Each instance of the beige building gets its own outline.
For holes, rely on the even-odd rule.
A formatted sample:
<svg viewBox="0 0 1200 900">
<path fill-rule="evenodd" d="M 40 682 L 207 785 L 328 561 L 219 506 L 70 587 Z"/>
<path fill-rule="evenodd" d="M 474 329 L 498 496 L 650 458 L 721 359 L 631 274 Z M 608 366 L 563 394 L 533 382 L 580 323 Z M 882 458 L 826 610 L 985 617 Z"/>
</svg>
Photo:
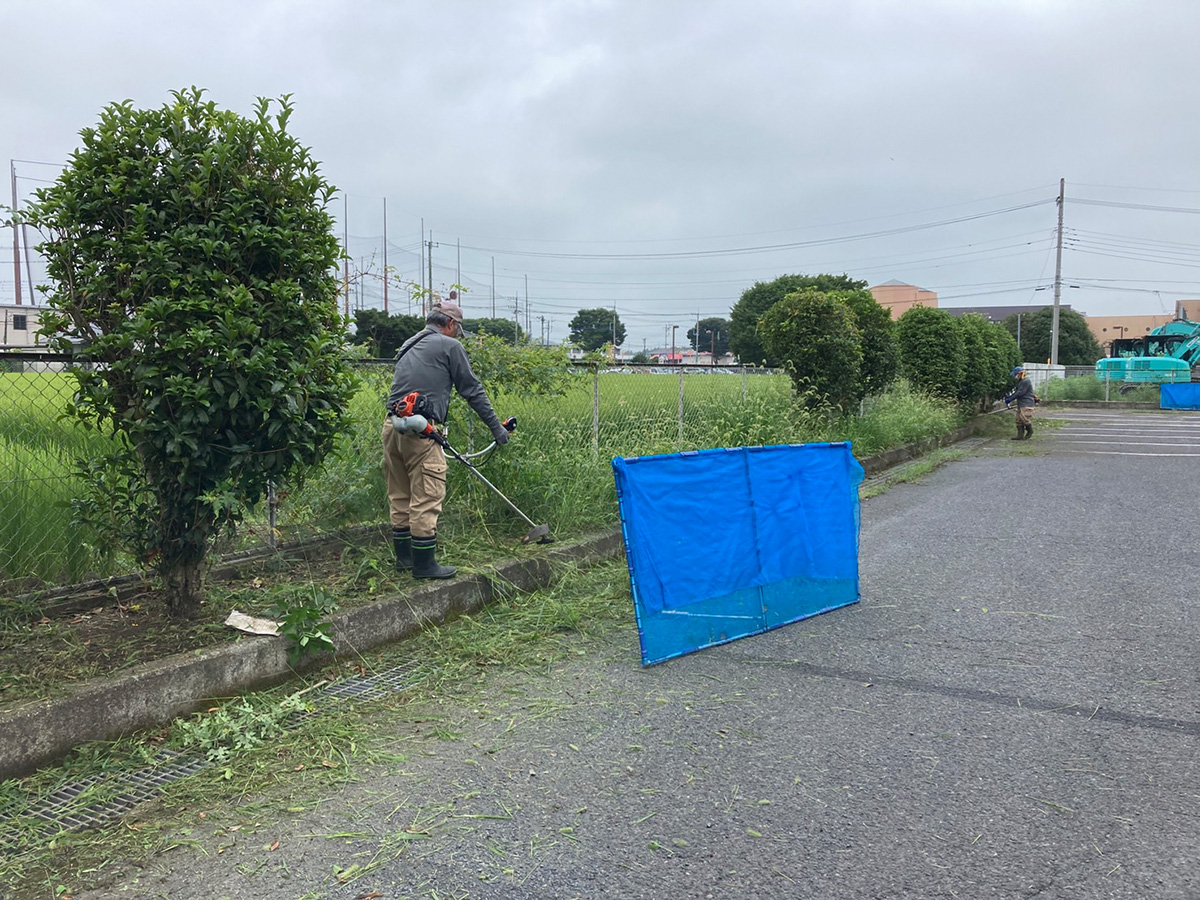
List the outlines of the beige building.
<svg viewBox="0 0 1200 900">
<path fill-rule="evenodd" d="M 868 289 L 876 301 L 889 310 L 893 320 L 897 319 L 914 306 L 938 308 L 938 300 L 936 292 L 920 288 L 894 279 Z"/>
<path fill-rule="evenodd" d="M 0 306 L 0 348 L 14 348 L 43 347 L 46 341 L 36 334 L 40 326 L 40 308 L 21 305 L 5 304 Z"/>
<path fill-rule="evenodd" d="M 1093 335 L 1106 350 L 1113 339 L 1143 336 L 1177 318 L 1185 318 L 1194 322 L 1200 322 L 1200 300 L 1178 300 L 1176 304 L 1175 314 L 1116 316 L 1087 316 L 1087 323 Z"/>
</svg>

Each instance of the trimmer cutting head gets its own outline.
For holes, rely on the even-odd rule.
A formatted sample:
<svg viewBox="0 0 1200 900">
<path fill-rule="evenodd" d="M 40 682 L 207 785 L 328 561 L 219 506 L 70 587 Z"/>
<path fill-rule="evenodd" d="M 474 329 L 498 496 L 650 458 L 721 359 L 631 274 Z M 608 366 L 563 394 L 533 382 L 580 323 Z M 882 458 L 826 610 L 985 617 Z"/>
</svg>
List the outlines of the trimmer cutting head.
<svg viewBox="0 0 1200 900">
<path fill-rule="evenodd" d="M 545 544 L 553 542 L 553 538 L 549 536 L 549 528 L 548 524 L 542 524 L 536 526 L 521 539 L 521 543 L 532 543 Z"/>
</svg>

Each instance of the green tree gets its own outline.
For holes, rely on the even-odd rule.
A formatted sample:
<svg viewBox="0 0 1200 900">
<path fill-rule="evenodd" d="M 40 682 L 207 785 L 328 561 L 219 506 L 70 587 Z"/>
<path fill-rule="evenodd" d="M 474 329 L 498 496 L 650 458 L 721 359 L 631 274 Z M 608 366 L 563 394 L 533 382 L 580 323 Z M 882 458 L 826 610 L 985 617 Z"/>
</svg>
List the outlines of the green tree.
<svg viewBox="0 0 1200 900">
<path fill-rule="evenodd" d="M 1021 355 L 1014 337 L 999 323 L 991 323 L 984 335 L 990 350 L 989 360 L 992 366 L 987 397 L 992 399 L 1003 396 L 1011 384 L 1010 373 L 1013 368 L 1021 364 Z"/>
<path fill-rule="evenodd" d="M 757 328 L 760 317 L 769 309 L 789 294 L 807 288 L 812 288 L 822 292 L 858 290 L 867 287 L 867 282 L 853 279 L 846 275 L 784 275 L 770 282 L 757 282 L 745 291 L 731 309 L 729 348 L 742 363 L 756 365 L 780 365 L 782 360 L 773 359 L 763 345 Z"/>
<path fill-rule="evenodd" d="M 958 398 L 963 374 L 964 349 L 961 334 L 952 316 L 944 310 L 928 307 L 916 306 L 905 312 L 898 321 L 896 327 L 902 372 L 914 386 L 948 398 Z"/>
<path fill-rule="evenodd" d="M 715 348 L 715 356 L 719 358 L 729 350 L 729 324 L 727 320 L 719 317 L 711 317 L 700 320 L 698 324 L 699 334 L 697 339 L 697 325 L 687 330 L 687 339 L 693 348 L 699 352 L 710 352 Z"/>
<path fill-rule="evenodd" d="M 352 343 L 369 345 L 371 355 L 375 358 L 380 359 L 393 357 L 405 341 L 425 327 L 424 319 L 418 316 L 403 314 L 389 315 L 380 310 L 370 309 L 362 309 L 355 312 L 356 333 L 352 338 Z"/>
<path fill-rule="evenodd" d="M 571 342 L 586 352 L 597 350 L 610 343 L 618 347 L 622 344 L 626 336 L 626 330 L 614 310 L 604 308 L 580 309 L 569 325 Z"/>
<path fill-rule="evenodd" d="M 1105 354 L 1087 325 L 1086 318 L 1073 310 L 1060 307 L 1059 322 L 1058 363 L 1062 365 L 1092 365 Z M 1021 315 L 1020 348 L 1023 362 L 1048 362 L 1051 358 L 1051 338 L 1053 319 L 1053 307 L 1045 307 L 1033 313 Z M 1013 314 L 1003 320 L 1002 325 L 1015 337 L 1017 333 L 1017 315 Z"/>
<path fill-rule="evenodd" d="M 862 362 L 860 374 L 860 396 L 882 393 L 895 379 L 899 369 L 899 351 L 895 336 L 895 325 L 889 310 L 879 304 L 867 290 L 861 288 L 856 290 L 832 292 L 844 301 L 853 313 L 855 325 L 859 332 L 862 354 Z"/>
<path fill-rule="evenodd" d="M 811 287 L 790 294 L 763 314 L 758 325 L 762 344 L 769 354 L 788 368 L 797 394 L 805 403 L 815 406 L 830 406 L 843 410 L 859 396 L 862 355 L 859 333 L 850 307 L 836 293 L 824 293 Z"/>
<path fill-rule="evenodd" d="M 997 327 L 979 314 L 965 314 L 954 319 L 959 332 L 963 349 L 962 377 L 959 383 L 958 400 L 965 405 L 974 406 L 985 405 L 994 385 L 996 371 L 1000 363 L 989 343 L 988 332 Z"/>
<path fill-rule="evenodd" d="M 463 327 L 465 331 L 474 334 L 480 334 L 484 333 L 501 338 L 512 344 L 519 345 L 527 343 L 528 338 L 525 332 L 516 321 L 500 318 L 475 318 L 464 320 Z"/>
<path fill-rule="evenodd" d="M 547 397 L 560 396 L 584 375 L 573 372 L 573 363 L 564 347 L 544 346 L 535 344 L 513 345 L 510 340 L 485 333 L 480 333 L 463 340 L 473 370 L 491 396 L 515 395 L 522 397 Z"/>
<path fill-rule="evenodd" d="M 337 313 L 339 248 L 326 207 L 334 189 L 319 173 L 317 160 L 286 130 L 293 108 L 287 95 L 275 103 L 261 98 L 250 118 L 219 109 L 192 87 L 158 109 L 138 110 L 128 101 L 104 108 L 97 126 L 82 130 L 82 144 L 52 187 L 41 189 L 28 217 L 47 236 L 41 247 L 51 281 L 44 327 L 60 350 L 79 341 L 76 398 L 67 414 L 114 437 L 112 452 L 84 464 L 95 490 L 80 506 L 110 540 L 120 542 L 163 577 L 172 614 L 193 614 L 203 595 L 206 556 L 223 527 L 232 528 L 274 481 L 297 481 L 331 449 L 355 382 L 344 360 L 345 323 Z"/>
</svg>

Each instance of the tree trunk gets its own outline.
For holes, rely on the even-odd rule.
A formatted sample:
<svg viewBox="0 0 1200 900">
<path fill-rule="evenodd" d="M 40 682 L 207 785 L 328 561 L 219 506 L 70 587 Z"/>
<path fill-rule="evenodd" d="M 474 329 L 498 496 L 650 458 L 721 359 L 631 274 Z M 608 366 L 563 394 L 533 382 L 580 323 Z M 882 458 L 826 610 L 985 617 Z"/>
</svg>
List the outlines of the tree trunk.
<svg viewBox="0 0 1200 900">
<path fill-rule="evenodd" d="M 204 565 L 203 561 L 189 562 L 180 561 L 172 569 L 161 572 L 167 593 L 166 597 L 169 617 L 192 619 L 199 617 L 201 603 L 204 597 Z"/>
</svg>

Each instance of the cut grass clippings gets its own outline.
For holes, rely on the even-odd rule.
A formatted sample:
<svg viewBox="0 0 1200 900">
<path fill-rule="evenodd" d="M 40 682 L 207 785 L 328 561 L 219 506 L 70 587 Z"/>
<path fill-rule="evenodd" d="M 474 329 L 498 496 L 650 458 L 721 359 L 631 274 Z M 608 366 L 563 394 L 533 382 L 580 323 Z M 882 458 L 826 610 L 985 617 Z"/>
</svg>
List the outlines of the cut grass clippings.
<svg viewBox="0 0 1200 900">
<path fill-rule="evenodd" d="M 428 739 L 454 739 L 453 725 L 442 720 L 436 706 L 446 698 L 461 703 L 486 690 L 492 671 L 544 673 L 555 661 L 596 650 L 598 640 L 626 631 L 632 649 L 635 643 L 627 571 L 621 559 L 582 570 L 571 570 L 551 589 L 501 599 L 475 614 L 363 656 L 356 664 L 365 673 L 383 672 L 400 664 L 413 667 L 415 687 L 374 702 L 336 704 L 266 743 L 245 747 L 194 775 L 166 786 L 161 797 L 114 823 L 77 833 L 61 831 L 46 838 L 37 823 L 19 818 L 7 824 L 9 834 L 28 834 L 31 842 L 0 863 L 0 884 L 13 898 L 55 897 L 58 885 L 71 893 L 103 879 L 111 860 L 147 858 L 192 843 L 202 850 L 235 829 L 252 833 L 294 810 L 310 808 L 323 794 L 359 777 L 358 768 L 370 765 L 400 765 Z M 111 776 L 141 768 L 164 746 L 196 753 L 179 725 L 146 735 L 80 747 L 60 764 L 25 779 L 0 783 L 0 809 L 25 806 L 61 786 L 100 773 Z M 255 695 L 245 715 L 248 724 L 335 672 L 309 675 L 300 691 L 293 685 Z M 101 786 L 92 793 L 96 800 L 103 796 Z M 204 714 L 186 721 L 202 723 Z"/>
</svg>

